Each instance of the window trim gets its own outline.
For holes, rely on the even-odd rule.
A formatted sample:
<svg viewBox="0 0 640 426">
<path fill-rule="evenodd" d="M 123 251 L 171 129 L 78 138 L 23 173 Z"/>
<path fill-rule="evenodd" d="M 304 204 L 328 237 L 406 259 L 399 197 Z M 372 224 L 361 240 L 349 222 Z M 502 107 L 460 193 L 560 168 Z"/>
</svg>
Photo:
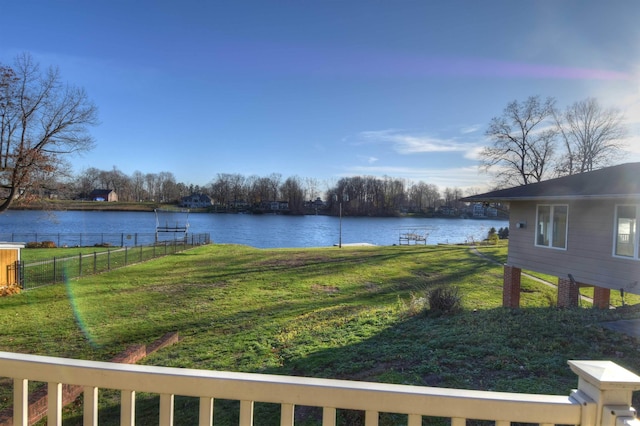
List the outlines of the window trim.
<svg viewBox="0 0 640 426">
<path fill-rule="evenodd" d="M 534 243 L 535 247 L 546 248 L 565 251 L 568 249 L 568 239 L 569 217 L 569 204 L 559 204 L 545 203 L 543 204 L 537 204 L 536 207 L 535 226 L 534 239 Z M 550 228 L 553 229 L 554 223 L 554 211 L 556 207 L 566 207 L 566 220 L 564 232 L 564 247 L 559 247 L 553 246 L 553 239 L 551 234 L 548 245 L 539 244 L 538 241 L 539 212 L 540 207 L 549 207 L 550 224 Z"/>
<path fill-rule="evenodd" d="M 640 224 L 640 204 L 632 203 L 624 203 L 614 205 L 613 226 L 613 232 L 612 257 L 619 259 L 631 260 L 640 261 L 640 236 L 638 230 L 638 224 Z M 636 230 L 633 243 L 633 256 L 627 256 L 616 254 L 618 235 L 618 211 L 619 207 L 634 207 L 635 209 Z"/>
</svg>

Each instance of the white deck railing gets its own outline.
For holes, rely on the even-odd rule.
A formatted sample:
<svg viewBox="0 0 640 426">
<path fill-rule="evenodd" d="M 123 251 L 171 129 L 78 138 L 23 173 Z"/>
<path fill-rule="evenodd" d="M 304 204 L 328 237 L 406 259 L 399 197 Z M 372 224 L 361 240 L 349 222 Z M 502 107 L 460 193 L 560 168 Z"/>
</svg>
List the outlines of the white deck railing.
<svg viewBox="0 0 640 426">
<path fill-rule="evenodd" d="M 81 386 L 84 390 L 84 426 L 97 425 L 98 411 L 98 389 L 115 389 L 121 391 L 121 425 L 133 425 L 135 417 L 135 392 L 146 392 L 160 394 L 160 426 L 172 425 L 174 416 L 174 395 L 200 397 L 199 426 L 211 425 L 213 417 L 213 399 L 218 398 L 240 401 L 240 426 L 254 425 L 253 405 L 256 401 L 281 404 L 281 425 L 293 426 L 295 406 L 323 407 L 322 426 L 336 425 L 336 409 L 365 410 L 365 426 L 378 425 L 379 412 L 408 414 L 408 426 L 422 425 L 422 416 L 450 417 L 452 426 L 464 426 L 466 419 L 494 420 L 497 426 L 507 425 L 511 422 L 537 423 L 545 425 L 560 424 L 591 426 L 635 423 L 634 412 L 630 405 L 633 390 L 640 390 L 640 377 L 609 361 L 569 361 L 570 368 L 579 376 L 578 389 L 568 396 L 557 396 L 478 391 L 258 374 L 223 372 L 98 362 L 0 352 L 0 377 L 13 378 L 13 426 L 29 425 L 28 381 L 48 382 L 47 425 L 62 425 L 63 384 Z"/>
</svg>

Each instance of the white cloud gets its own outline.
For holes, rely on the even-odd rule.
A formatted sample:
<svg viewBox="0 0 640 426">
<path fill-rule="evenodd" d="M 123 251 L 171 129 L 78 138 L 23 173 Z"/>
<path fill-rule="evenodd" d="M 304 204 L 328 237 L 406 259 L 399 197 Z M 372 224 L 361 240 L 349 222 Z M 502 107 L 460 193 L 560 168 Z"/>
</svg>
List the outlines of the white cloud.
<svg viewBox="0 0 640 426">
<path fill-rule="evenodd" d="M 479 192 L 489 191 L 491 188 L 491 182 L 492 176 L 481 172 L 477 166 L 444 168 L 437 169 L 431 168 L 418 168 L 386 166 L 356 166 L 348 169 L 345 175 L 356 176 L 389 176 L 393 178 L 404 179 L 414 182 L 423 182 L 436 185 L 443 191 L 446 187 L 456 187 L 464 190 L 473 188 Z"/>
<path fill-rule="evenodd" d="M 472 133 L 474 133 L 482 129 L 485 126 L 478 124 L 474 124 L 476 125 L 465 126 L 460 129 L 460 131 L 461 133 L 466 135 Z"/>
<path fill-rule="evenodd" d="M 364 162 L 365 162 L 369 164 L 373 164 L 379 161 L 379 158 L 371 156 L 359 156 L 360 159 Z"/>
<path fill-rule="evenodd" d="M 475 144 L 459 142 L 454 139 L 444 139 L 434 138 L 429 136 L 409 133 L 394 129 L 374 131 L 364 131 L 359 134 L 359 140 L 363 143 L 384 143 L 391 144 L 394 150 L 400 154 L 406 155 L 418 153 L 449 152 L 465 152 L 476 149 Z"/>
</svg>

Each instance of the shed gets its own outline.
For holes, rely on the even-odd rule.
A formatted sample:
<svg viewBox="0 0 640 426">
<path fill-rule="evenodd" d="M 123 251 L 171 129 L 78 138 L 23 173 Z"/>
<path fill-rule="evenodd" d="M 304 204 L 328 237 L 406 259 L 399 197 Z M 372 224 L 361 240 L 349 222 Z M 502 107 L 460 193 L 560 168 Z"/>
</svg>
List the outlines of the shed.
<svg viewBox="0 0 640 426">
<path fill-rule="evenodd" d="M 0 288 L 16 286 L 20 284 L 19 265 L 21 250 L 25 247 L 25 243 L 0 242 Z"/>
<path fill-rule="evenodd" d="M 558 277 L 558 306 L 577 306 L 580 286 L 594 286 L 594 305 L 603 308 L 609 307 L 610 290 L 640 294 L 640 235 L 637 228 L 640 221 L 640 163 L 627 163 L 580 174 L 567 176 L 527 185 L 509 188 L 463 198 L 464 202 L 508 202 L 510 206 L 508 258 L 504 268 L 503 306 L 519 307 L 521 269 L 540 272 Z"/>
<path fill-rule="evenodd" d="M 116 202 L 118 201 L 118 197 L 115 191 L 110 189 L 95 189 L 89 194 L 89 198 L 93 201 L 99 201 Z"/>
</svg>

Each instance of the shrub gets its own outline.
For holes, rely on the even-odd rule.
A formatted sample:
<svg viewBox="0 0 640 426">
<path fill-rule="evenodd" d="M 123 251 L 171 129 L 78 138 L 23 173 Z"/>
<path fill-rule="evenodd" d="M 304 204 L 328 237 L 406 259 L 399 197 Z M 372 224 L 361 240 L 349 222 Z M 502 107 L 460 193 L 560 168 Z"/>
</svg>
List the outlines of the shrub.
<svg viewBox="0 0 640 426">
<path fill-rule="evenodd" d="M 500 239 L 508 239 L 509 235 L 509 228 L 507 227 L 503 228 L 500 228 L 498 231 L 498 235 Z"/>
<path fill-rule="evenodd" d="M 494 234 L 496 233 L 489 235 L 488 242 L 492 245 L 497 245 L 500 238 L 499 238 L 498 234 Z"/>
<path fill-rule="evenodd" d="M 496 231 L 495 227 L 491 227 L 489 231 L 488 230 L 487 239 L 490 240 L 491 240 L 493 236 L 497 235 L 497 229 Z"/>
<path fill-rule="evenodd" d="M 21 289 L 18 285 L 8 285 L 6 286 L 0 287 L 0 297 L 7 296 L 20 293 Z"/>
<path fill-rule="evenodd" d="M 454 314 L 462 310 L 462 297 L 460 296 L 458 287 L 452 286 L 448 286 L 444 287 L 438 287 L 428 292 L 427 296 L 430 314 L 441 315 Z"/>
<path fill-rule="evenodd" d="M 40 242 L 28 242 L 25 246 L 25 248 L 56 248 L 56 246 L 55 242 L 51 241 L 44 241 Z"/>
<path fill-rule="evenodd" d="M 418 316 L 426 313 L 427 307 L 427 298 L 418 294 L 411 292 L 410 299 L 408 304 L 403 301 L 399 299 L 403 311 L 405 315 L 410 316 Z"/>
</svg>

